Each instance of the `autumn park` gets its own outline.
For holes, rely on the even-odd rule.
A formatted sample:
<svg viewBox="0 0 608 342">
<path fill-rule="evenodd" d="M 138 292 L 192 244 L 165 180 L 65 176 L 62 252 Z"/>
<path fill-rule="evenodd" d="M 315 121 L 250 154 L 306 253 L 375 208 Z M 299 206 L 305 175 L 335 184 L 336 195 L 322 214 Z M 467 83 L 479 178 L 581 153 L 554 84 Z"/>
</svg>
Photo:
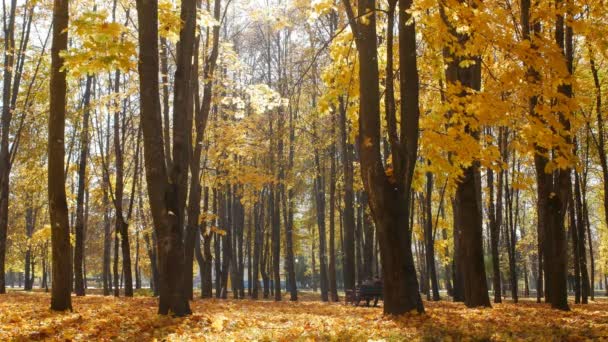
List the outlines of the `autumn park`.
<svg viewBox="0 0 608 342">
<path fill-rule="evenodd" d="M 0 341 L 608 341 L 608 127 L 608 2 L 598 0 L 3 0 L 1 37 L 0 192 Z"/>
</svg>

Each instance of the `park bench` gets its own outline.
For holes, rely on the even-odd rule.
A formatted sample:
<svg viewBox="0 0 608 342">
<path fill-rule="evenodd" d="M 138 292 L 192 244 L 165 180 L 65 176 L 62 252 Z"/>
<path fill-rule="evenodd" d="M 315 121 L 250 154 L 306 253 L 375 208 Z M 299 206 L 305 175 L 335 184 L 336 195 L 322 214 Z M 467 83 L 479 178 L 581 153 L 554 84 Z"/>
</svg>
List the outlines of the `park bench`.
<svg viewBox="0 0 608 342">
<path fill-rule="evenodd" d="M 378 301 L 383 298 L 383 289 L 382 284 L 374 283 L 376 284 L 365 284 L 356 286 L 354 290 L 346 290 L 345 300 L 347 304 L 350 303 L 357 307 L 362 301 L 365 301 L 367 307 L 373 299 L 373 307 L 377 306 Z"/>
</svg>

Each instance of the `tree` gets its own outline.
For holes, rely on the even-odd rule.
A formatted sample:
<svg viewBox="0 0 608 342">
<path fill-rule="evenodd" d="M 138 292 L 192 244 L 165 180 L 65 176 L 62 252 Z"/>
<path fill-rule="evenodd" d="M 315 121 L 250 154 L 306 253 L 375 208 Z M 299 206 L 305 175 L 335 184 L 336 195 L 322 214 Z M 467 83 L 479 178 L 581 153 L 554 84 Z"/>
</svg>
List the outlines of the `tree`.
<svg viewBox="0 0 608 342">
<path fill-rule="evenodd" d="M 177 316 L 187 315 L 191 313 L 187 298 L 183 290 L 185 258 L 182 237 L 182 228 L 186 195 L 188 156 L 187 158 L 188 141 L 187 136 L 192 128 L 187 126 L 187 108 L 189 92 L 192 51 L 194 36 L 195 1 L 185 1 L 182 5 L 181 16 L 185 23 L 180 33 L 180 48 L 178 48 L 178 71 L 176 71 L 176 86 L 175 95 L 173 156 L 174 160 L 170 176 L 164 164 L 158 164 L 159 159 L 165 161 L 165 155 L 163 139 L 158 133 L 162 127 L 159 96 L 158 27 L 158 2 L 154 0 L 137 0 L 137 7 L 139 28 L 138 35 L 140 48 L 138 69 L 140 76 L 140 99 L 142 127 L 144 142 L 144 155 L 148 192 L 157 241 L 157 246 L 159 265 L 159 314 L 173 314 Z"/>
<path fill-rule="evenodd" d="M 65 149 L 64 145 L 67 83 L 66 78 L 66 72 L 63 68 L 64 58 L 59 55 L 61 51 L 67 49 L 68 36 L 67 29 L 69 18 L 69 5 L 67 0 L 55 0 L 53 7 L 53 29 L 51 55 L 50 102 L 48 136 L 48 186 L 49 208 L 51 227 L 52 259 L 52 286 L 51 309 L 59 311 L 71 310 L 72 306 L 70 292 L 72 280 L 72 263 L 69 230 L 68 211 L 65 188 L 64 163 Z"/>
<path fill-rule="evenodd" d="M 410 192 L 417 155 L 418 127 L 419 112 L 418 103 L 419 86 L 416 59 L 416 37 L 414 24 L 410 24 L 411 15 L 408 11 L 412 4 L 410 0 L 399 0 L 400 12 L 399 23 L 401 103 L 400 114 L 400 136 L 397 129 L 395 117 L 389 118 L 389 134 L 393 164 L 390 177 L 383 166 L 380 150 L 380 102 L 378 60 L 376 36 L 376 12 L 368 12 L 376 6 L 375 0 L 359 1 L 356 14 L 349 0 L 345 0 L 344 4 L 355 39 L 359 60 L 360 115 L 359 122 L 359 152 L 361 160 L 361 173 L 365 189 L 369 197 L 369 204 L 375 223 L 380 246 L 384 283 L 385 314 L 399 314 L 412 310 L 425 311 L 418 291 L 418 286 L 411 247 L 411 236 L 409 224 Z M 360 16 L 366 16 L 364 21 Z"/>
</svg>

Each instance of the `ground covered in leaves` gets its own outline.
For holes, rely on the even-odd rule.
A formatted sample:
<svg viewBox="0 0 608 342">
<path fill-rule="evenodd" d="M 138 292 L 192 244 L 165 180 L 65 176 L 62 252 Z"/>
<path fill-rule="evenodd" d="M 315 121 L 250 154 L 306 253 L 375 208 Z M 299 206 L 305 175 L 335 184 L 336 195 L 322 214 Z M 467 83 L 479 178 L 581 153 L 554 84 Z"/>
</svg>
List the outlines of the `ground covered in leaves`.
<svg viewBox="0 0 608 342">
<path fill-rule="evenodd" d="M 336 303 L 330 304 L 318 302 L 315 295 L 303 295 L 304 299 L 297 303 L 286 301 L 282 302 L 242 300 L 197 300 L 192 303 L 193 315 L 185 318 L 162 317 L 156 314 L 157 300 L 150 297 L 118 298 L 91 295 L 84 297 L 73 297 L 74 313 L 56 313 L 49 310 L 49 294 L 41 293 L 10 292 L 0 296 L 0 341 L 53 340 L 106 340 L 229 341 L 255 340 L 262 341 L 367 341 L 371 340 L 400 341 L 490 340 L 503 341 L 527 340 L 540 341 L 565 341 L 608 340 L 608 301 L 600 300 L 587 305 L 573 305 L 571 312 L 556 312 L 545 305 L 531 302 L 498 304 L 491 309 L 467 309 L 461 304 L 446 302 L 425 302 L 426 315 L 410 314 L 395 318 L 383 317 L 381 308 L 354 307 Z"/>
</svg>

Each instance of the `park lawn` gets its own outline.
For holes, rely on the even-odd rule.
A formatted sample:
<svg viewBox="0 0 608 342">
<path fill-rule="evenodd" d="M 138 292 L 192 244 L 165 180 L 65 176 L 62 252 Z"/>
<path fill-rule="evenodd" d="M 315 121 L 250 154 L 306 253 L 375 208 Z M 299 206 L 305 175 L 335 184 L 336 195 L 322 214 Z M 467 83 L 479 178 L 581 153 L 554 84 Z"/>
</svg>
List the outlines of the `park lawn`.
<svg viewBox="0 0 608 342">
<path fill-rule="evenodd" d="M 144 341 L 155 340 L 178 341 L 242 341 L 247 340 L 270 341 L 450 341 L 482 341 L 486 340 L 505 341 L 567 341 L 608 340 L 608 301 L 604 299 L 585 305 L 572 305 L 572 312 L 560 312 L 550 309 L 547 305 L 526 301 L 518 303 L 495 304 L 492 309 L 466 309 L 463 304 L 448 302 L 425 302 L 426 314 L 411 313 L 398 317 L 384 317 L 381 308 L 347 306 L 342 303 L 321 303 L 314 294 L 304 294 L 301 302 L 284 301 L 279 303 L 265 300 L 196 300 L 191 304 L 193 315 L 183 318 L 162 317 L 156 314 L 157 299 L 150 297 L 119 298 L 90 295 L 83 297 L 73 297 L 74 312 L 58 313 L 49 310 L 50 294 L 39 292 L 12 291 L 0 297 L 0 341 L 52 340 L 109 341 Z"/>
</svg>

